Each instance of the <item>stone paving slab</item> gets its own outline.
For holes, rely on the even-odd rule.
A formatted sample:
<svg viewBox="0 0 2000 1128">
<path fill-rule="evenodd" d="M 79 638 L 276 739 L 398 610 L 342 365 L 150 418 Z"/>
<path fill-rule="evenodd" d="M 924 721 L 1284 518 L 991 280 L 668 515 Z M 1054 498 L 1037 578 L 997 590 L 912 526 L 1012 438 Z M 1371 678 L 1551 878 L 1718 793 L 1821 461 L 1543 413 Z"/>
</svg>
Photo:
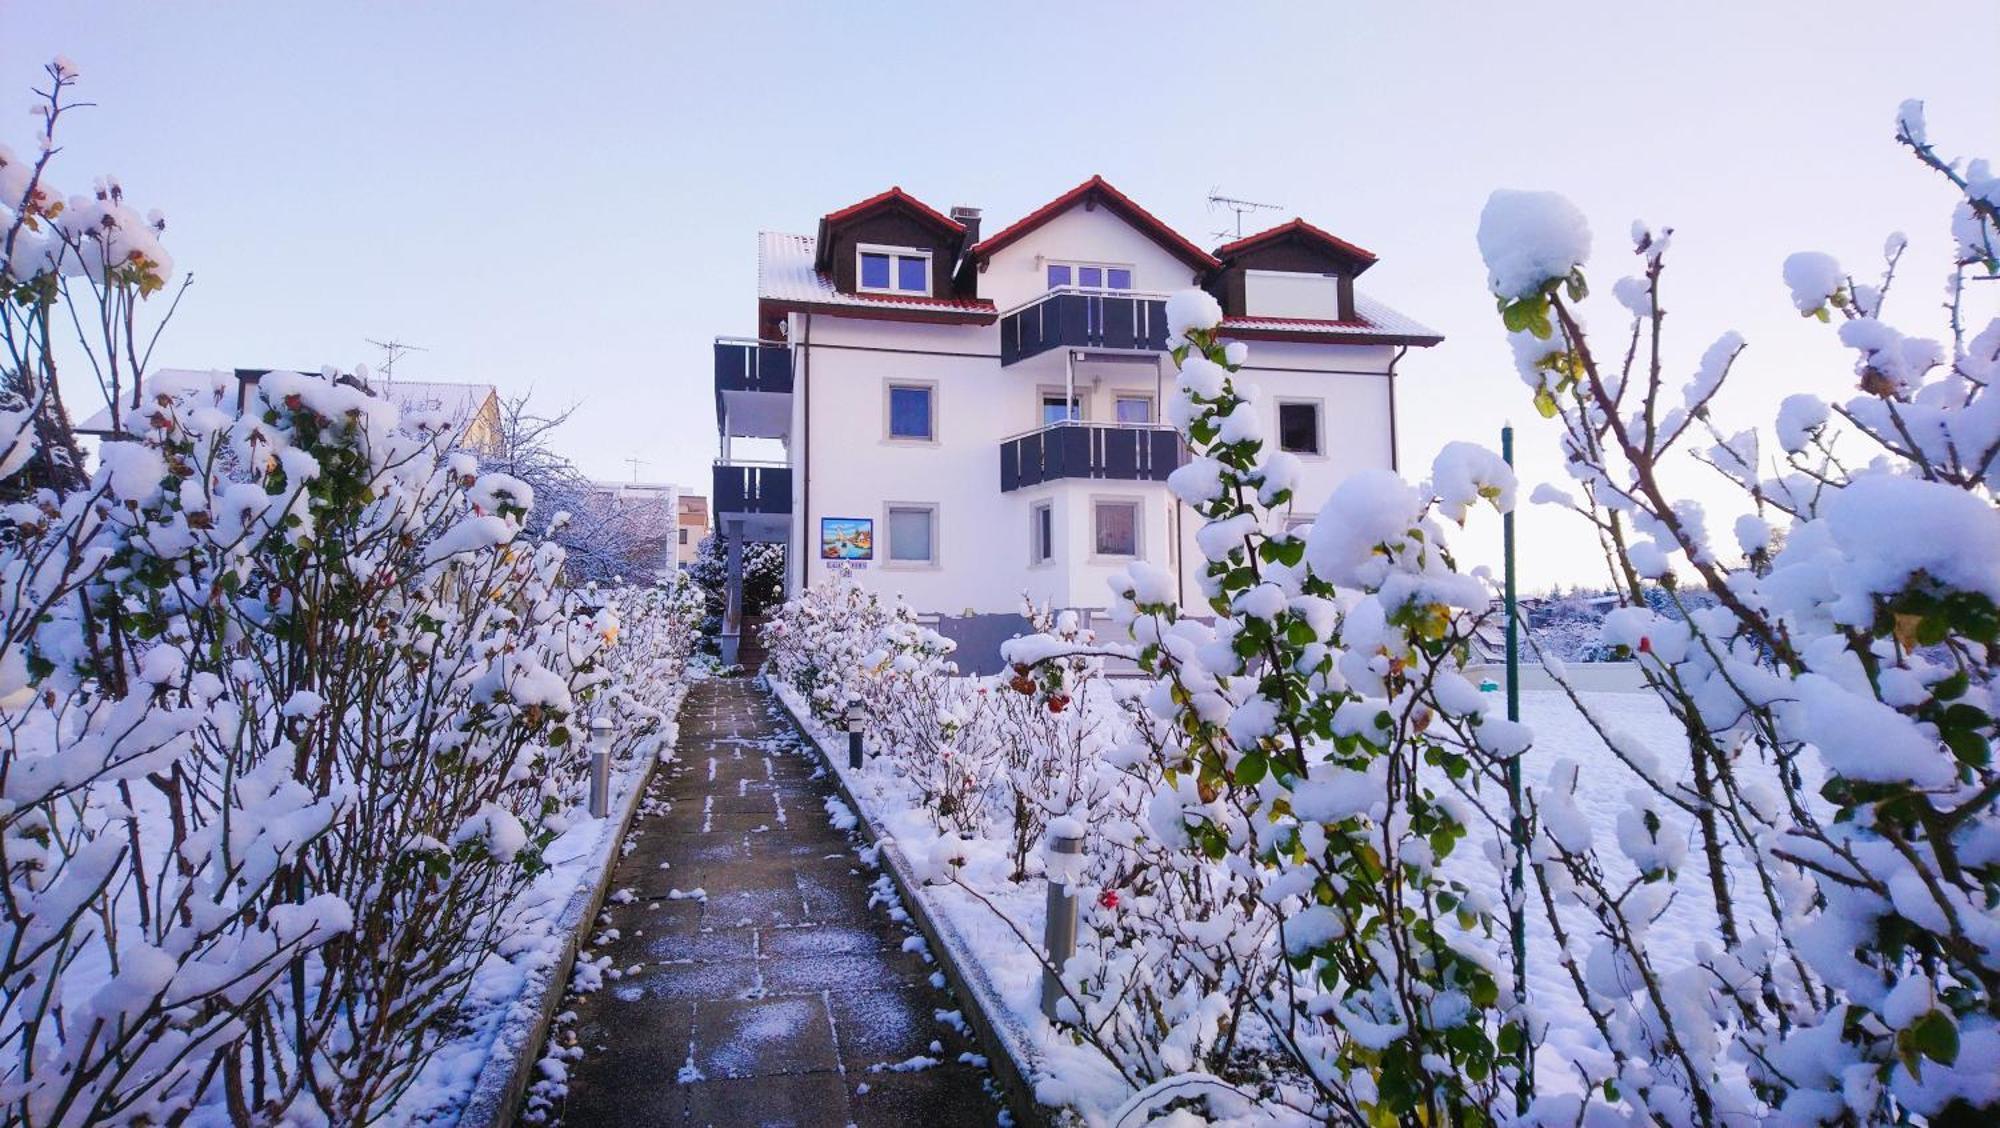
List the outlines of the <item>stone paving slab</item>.
<svg viewBox="0 0 2000 1128">
<path fill-rule="evenodd" d="M 769 694 L 752 682 L 719 678 L 695 686 L 682 712 L 680 759 L 656 776 L 653 786 L 671 811 L 636 824 L 612 883 L 632 899 L 606 906 L 598 945 L 585 955 L 609 960 L 603 987 L 574 1001 L 571 1035 L 584 1052 L 570 1067 L 569 1095 L 558 1113 L 568 1125 L 988 1126 L 1001 1112 L 978 1049 L 953 1019 L 959 1004 L 935 984 L 934 967 L 903 945 L 912 933 L 869 901 L 875 875 L 860 863 L 847 836 L 828 825 L 823 802 L 833 791 L 788 727 L 773 718 Z M 699 888 L 706 899 L 671 899 Z"/>
</svg>

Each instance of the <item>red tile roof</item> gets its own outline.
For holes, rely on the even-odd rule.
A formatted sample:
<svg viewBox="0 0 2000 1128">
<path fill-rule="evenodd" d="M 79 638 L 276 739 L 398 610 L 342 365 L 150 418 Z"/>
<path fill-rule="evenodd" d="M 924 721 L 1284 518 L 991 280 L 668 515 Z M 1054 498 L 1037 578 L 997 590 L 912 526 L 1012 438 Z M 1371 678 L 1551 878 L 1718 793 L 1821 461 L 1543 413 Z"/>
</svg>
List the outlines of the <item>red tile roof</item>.
<svg viewBox="0 0 2000 1128">
<path fill-rule="evenodd" d="M 1228 258 L 1260 245 L 1294 234 L 1323 245 L 1343 256 L 1359 259 L 1366 263 L 1377 262 L 1377 256 L 1365 249 L 1341 239 L 1297 217 L 1287 223 L 1241 238 L 1216 249 L 1215 254 L 1218 258 Z"/>
<path fill-rule="evenodd" d="M 834 224 L 864 214 L 890 202 L 899 202 L 909 207 L 925 218 L 954 233 L 963 232 L 964 225 L 937 211 L 898 187 L 893 185 L 890 189 L 848 206 L 829 213 L 822 218 L 822 225 Z"/>
<path fill-rule="evenodd" d="M 1218 260 L 1192 243 L 1112 186 L 1099 175 L 1094 176 L 975 245 L 971 252 L 974 259 L 983 262 L 994 253 L 1019 239 L 1093 194 L 1169 251 L 1198 269 L 1212 269 L 1220 265 Z"/>
</svg>

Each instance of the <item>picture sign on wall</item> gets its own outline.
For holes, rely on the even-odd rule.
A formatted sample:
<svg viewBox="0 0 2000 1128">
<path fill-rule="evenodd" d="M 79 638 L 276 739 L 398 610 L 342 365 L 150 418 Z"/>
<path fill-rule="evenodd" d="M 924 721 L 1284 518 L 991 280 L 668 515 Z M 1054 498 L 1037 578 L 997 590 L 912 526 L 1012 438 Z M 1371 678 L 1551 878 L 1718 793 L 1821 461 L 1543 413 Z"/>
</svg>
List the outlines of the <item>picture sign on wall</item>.
<svg viewBox="0 0 2000 1128">
<path fill-rule="evenodd" d="M 821 536 L 820 559 L 830 561 L 867 561 L 873 559 L 873 520 L 865 518 L 838 518 L 828 517 L 821 520 Z"/>
</svg>

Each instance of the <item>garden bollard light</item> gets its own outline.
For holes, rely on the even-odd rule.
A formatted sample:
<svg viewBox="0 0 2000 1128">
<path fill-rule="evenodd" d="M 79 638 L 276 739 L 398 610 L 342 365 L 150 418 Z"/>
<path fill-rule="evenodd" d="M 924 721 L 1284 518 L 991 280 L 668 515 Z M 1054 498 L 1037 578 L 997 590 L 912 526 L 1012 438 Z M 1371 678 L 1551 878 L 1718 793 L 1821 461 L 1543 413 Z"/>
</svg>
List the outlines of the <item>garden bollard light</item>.
<svg viewBox="0 0 2000 1128">
<path fill-rule="evenodd" d="M 608 741 L 608 734 L 612 726 L 608 719 L 598 718 L 590 721 L 591 735 L 589 811 L 592 818 L 607 818 L 609 813 L 609 797 L 610 765 Z"/>
<path fill-rule="evenodd" d="M 1052 1020 L 1057 1016 L 1057 1005 L 1063 996 L 1059 974 L 1075 951 L 1078 906 L 1066 880 L 1056 880 L 1069 874 L 1052 874 L 1047 883 L 1047 902 L 1045 937 L 1048 967 L 1044 970 L 1041 1001 L 1042 1012 Z M 1053 855 L 1081 855 L 1084 843 L 1080 825 L 1060 828 L 1052 827 L 1049 833 L 1048 848 Z"/>
<path fill-rule="evenodd" d="M 849 769 L 859 771 L 863 766 L 863 730 L 865 715 L 861 700 L 857 697 L 849 700 L 845 713 L 845 718 L 848 740 Z"/>
</svg>

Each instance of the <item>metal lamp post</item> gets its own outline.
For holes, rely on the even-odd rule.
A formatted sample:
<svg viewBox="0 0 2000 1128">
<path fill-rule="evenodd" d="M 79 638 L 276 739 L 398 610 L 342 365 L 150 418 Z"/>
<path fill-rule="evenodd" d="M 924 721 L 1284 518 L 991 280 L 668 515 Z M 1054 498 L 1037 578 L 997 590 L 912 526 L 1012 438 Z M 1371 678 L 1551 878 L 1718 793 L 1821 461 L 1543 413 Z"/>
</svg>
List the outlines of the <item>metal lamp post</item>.
<svg viewBox="0 0 2000 1128">
<path fill-rule="evenodd" d="M 589 810 L 592 818 L 608 818 L 610 804 L 609 798 L 610 764 L 609 734 L 613 726 L 612 722 L 601 713 L 596 713 L 588 721 L 590 732 L 590 777 Z"/>
<path fill-rule="evenodd" d="M 849 769 L 859 771 L 863 766 L 863 730 L 865 722 L 865 711 L 860 697 L 851 697 L 847 704 L 844 717 L 848 734 Z"/>
</svg>

